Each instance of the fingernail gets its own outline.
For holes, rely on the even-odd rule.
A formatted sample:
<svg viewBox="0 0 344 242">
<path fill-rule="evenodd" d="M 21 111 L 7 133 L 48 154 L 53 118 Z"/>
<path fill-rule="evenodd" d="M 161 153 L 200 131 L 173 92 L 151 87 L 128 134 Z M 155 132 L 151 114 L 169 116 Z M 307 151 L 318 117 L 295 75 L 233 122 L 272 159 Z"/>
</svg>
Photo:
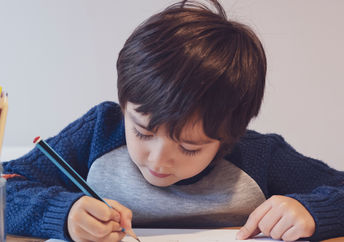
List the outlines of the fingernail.
<svg viewBox="0 0 344 242">
<path fill-rule="evenodd" d="M 245 231 L 246 230 L 240 229 L 236 235 L 236 239 L 239 240 L 240 240 L 244 239 L 246 235 Z"/>
</svg>

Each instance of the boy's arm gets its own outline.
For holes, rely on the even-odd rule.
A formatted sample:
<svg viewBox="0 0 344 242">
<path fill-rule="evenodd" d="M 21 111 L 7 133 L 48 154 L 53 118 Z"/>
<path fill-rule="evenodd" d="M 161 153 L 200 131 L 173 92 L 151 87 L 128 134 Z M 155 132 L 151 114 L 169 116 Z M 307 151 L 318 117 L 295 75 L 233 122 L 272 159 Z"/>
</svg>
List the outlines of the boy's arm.
<svg viewBox="0 0 344 242">
<path fill-rule="evenodd" d="M 75 185 L 64 175 L 55 166 L 42 152 L 35 148 L 26 155 L 18 159 L 4 163 L 4 173 L 9 174 L 17 174 L 21 176 L 8 179 L 7 186 L 7 206 L 6 211 L 7 227 L 8 233 L 34 236 L 45 238 L 66 238 L 66 218 L 72 204 L 83 195 Z M 121 113 L 119 107 L 112 103 L 107 102 L 99 105 L 93 108 L 86 114 L 82 117 L 69 125 L 56 136 L 46 140 L 82 177 L 86 179 L 89 167 L 95 159 L 119 145 L 123 142 L 123 137 L 121 123 Z"/>
<path fill-rule="evenodd" d="M 297 152 L 288 144 L 284 140 L 281 136 L 275 135 L 270 135 L 274 142 L 271 148 L 271 157 L 268 169 L 268 197 L 275 195 L 284 195 L 295 199 L 301 203 L 309 212 L 315 220 L 316 226 L 315 232 L 311 238 L 314 240 L 319 240 L 332 237 L 343 236 L 344 232 L 344 173 L 331 168 L 321 161 L 304 156 Z"/>
</svg>

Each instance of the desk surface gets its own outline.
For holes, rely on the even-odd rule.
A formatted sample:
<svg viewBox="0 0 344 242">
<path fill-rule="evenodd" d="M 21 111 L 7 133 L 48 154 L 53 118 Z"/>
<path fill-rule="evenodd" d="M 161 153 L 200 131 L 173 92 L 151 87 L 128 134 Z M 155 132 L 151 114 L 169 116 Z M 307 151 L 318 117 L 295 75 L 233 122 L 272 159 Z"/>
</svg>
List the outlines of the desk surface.
<svg viewBox="0 0 344 242">
<path fill-rule="evenodd" d="M 8 235 L 6 239 L 6 242 L 40 242 L 45 241 L 44 239 L 36 238 L 25 237 L 10 235 Z"/>
<path fill-rule="evenodd" d="M 45 241 L 45 239 L 35 238 L 24 237 L 11 235 L 8 235 L 6 241 L 9 242 L 41 242 Z M 344 237 L 340 237 L 331 239 L 325 240 L 321 241 L 323 242 L 342 242 L 344 241 Z M 228 229 L 230 229 L 229 227 Z"/>
</svg>

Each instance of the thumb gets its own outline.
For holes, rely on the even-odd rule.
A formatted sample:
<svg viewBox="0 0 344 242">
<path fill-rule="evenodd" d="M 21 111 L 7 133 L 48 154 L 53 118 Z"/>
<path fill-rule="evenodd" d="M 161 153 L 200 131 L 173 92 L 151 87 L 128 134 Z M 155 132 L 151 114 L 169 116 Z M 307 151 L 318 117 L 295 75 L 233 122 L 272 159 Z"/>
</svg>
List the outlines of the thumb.
<svg viewBox="0 0 344 242">
<path fill-rule="evenodd" d="M 120 220 L 119 222 L 122 228 L 123 228 L 126 230 L 128 230 L 132 228 L 132 211 L 128 208 L 124 206 L 118 202 L 113 200 L 110 200 L 109 202 L 113 209 L 115 209 L 120 215 Z"/>
<path fill-rule="evenodd" d="M 130 230 L 132 227 L 132 216 L 128 216 L 129 215 L 125 216 L 121 216 L 121 220 L 120 223 L 122 227 L 126 230 Z"/>
</svg>

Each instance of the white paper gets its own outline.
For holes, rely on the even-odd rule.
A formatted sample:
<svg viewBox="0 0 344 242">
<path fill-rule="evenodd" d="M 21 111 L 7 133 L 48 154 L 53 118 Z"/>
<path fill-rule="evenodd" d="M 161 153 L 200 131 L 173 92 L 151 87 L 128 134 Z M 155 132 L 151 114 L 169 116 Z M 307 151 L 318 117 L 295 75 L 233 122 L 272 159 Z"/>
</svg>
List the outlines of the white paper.
<svg viewBox="0 0 344 242">
<path fill-rule="evenodd" d="M 251 239 L 243 240 L 236 240 L 236 235 L 239 230 L 237 229 L 181 229 L 134 229 L 135 234 L 138 236 L 141 242 L 219 242 L 242 241 L 270 241 L 281 241 L 269 238 L 261 234 Z M 134 238 L 127 236 L 121 242 L 137 242 Z M 62 240 L 50 239 L 49 242 L 62 242 Z"/>
<path fill-rule="evenodd" d="M 194 229 L 134 229 L 135 234 L 138 236 L 141 242 L 220 242 L 241 241 L 235 239 L 238 229 Z M 279 240 L 275 240 L 268 237 L 261 235 L 259 235 L 254 238 L 243 241 L 281 241 Z M 128 236 L 126 236 L 121 242 L 137 242 L 136 240 Z"/>
</svg>

